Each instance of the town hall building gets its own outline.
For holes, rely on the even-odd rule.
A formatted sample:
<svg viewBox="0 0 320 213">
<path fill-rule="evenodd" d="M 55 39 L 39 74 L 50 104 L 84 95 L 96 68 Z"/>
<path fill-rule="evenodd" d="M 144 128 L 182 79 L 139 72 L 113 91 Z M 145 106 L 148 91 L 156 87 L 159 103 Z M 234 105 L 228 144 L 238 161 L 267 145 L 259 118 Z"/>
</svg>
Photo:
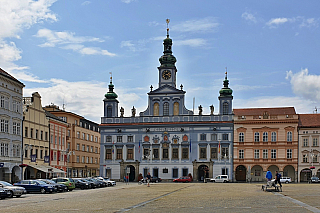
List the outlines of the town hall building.
<svg viewBox="0 0 320 213">
<path fill-rule="evenodd" d="M 128 174 L 130 181 L 137 181 L 139 174 L 145 177 L 149 171 L 152 176 L 156 176 L 169 181 L 178 177 L 192 175 L 194 181 L 203 181 L 207 178 L 211 178 L 223 174 L 228 174 L 230 179 L 233 180 L 233 119 L 232 104 L 233 98 L 226 72 L 222 88 L 219 92 L 219 114 L 214 114 L 214 107 L 210 106 L 211 114 L 203 114 L 201 105 L 197 108 L 199 112 L 195 113 L 185 107 L 185 93 L 182 85 L 177 88 L 176 82 L 177 76 L 176 59 L 172 52 L 172 40 L 169 36 L 169 29 L 167 29 L 167 35 L 163 42 L 164 48 L 163 55 L 159 58 L 160 64 L 158 68 L 159 83 L 157 88 L 150 87 L 148 94 L 148 105 L 145 111 L 136 114 L 136 108 L 131 108 L 131 117 L 125 117 L 123 108 L 118 107 L 119 102 L 111 78 L 108 91 L 104 99 L 104 114 L 101 120 L 100 128 L 101 138 L 100 167 L 100 175 L 119 180 L 123 180 L 124 176 Z"/>
</svg>

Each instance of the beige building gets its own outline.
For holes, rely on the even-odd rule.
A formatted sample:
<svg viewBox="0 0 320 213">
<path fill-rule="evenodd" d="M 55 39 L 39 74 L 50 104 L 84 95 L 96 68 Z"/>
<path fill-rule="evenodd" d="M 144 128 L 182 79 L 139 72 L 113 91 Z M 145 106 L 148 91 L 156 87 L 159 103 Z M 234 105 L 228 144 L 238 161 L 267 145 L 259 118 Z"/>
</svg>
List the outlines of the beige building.
<svg viewBox="0 0 320 213">
<path fill-rule="evenodd" d="M 299 174 L 298 179 L 299 182 L 305 182 L 309 180 L 312 176 L 316 176 L 320 178 L 320 169 L 319 158 L 320 150 L 319 146 L 320 134 L 320 114 L 300 114 L 299 117 L 299 157 L 298 170 Z"/>
<path fill-rule="evenodd" d="M 64 172 L 49 166 L 50 160 L 50 156 L 49 137 L 50 133 L 49 124 L 49 120 L 46 115 L 45 111 L 42 107 L 40 93 L 36 92 L 32 94 L 32 97 L 23 97 L 23 113 L 24 117 L 23 126 L 23 150 L 24 156 L 22 165 L 24 168 L 23 174 L 25 179 L 47 178 L 51 177 L 53 173 L 58 173 L 62 175 L 64 174 Z"/>
<path fill-rule="evenodd" d="M 267 170 L 271 171 L 274 178 L 275 171 L 279 171 L 284 176 L 291 177 L 293 181 L 297 181 L 298 177 L 297 173 L 298 169 L 298 116 L 293 107 L 285 107 L 281 108 L 258 108 L 234 109 L 234 172 L 236 181 L 264 181 Z"/>
<path fill-rule="evenodd" d="M 88 120 L 81 116 L 74 113 L 59 109 L 59 107 L 55 105 L 50 105 L 45 107 L 45 109 L 54 115 L 58 117 L 64 121 L 68 124 L 66 137 L 66 141 L 67 167 L 67 173 L 68 177 L 84 177 L 97 176 L 99 175 L 100 149 L 100 139 L 99 126 L 98 124 Z"/>
</svg>

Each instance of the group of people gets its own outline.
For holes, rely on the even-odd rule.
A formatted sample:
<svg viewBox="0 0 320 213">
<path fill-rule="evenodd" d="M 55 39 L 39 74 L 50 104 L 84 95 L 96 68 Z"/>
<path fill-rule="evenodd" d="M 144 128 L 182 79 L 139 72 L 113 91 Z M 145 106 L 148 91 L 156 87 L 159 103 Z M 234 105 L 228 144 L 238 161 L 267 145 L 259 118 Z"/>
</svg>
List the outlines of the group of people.
<svg viewBox="0 0 320 213">
<path fill-rule="evenodd" d="M 280 179 L 281 179 L 281 174 L 276 171 L 275 178 L 275 184 L 277 184 L 277 182 L 280 186 L 281 187 L 282 187 Z M 272 174 L 270 170 L 268 170 L 266 174 L 266 177 L 267 181 L 271 181 L 272 177 Z"/>
</svg>

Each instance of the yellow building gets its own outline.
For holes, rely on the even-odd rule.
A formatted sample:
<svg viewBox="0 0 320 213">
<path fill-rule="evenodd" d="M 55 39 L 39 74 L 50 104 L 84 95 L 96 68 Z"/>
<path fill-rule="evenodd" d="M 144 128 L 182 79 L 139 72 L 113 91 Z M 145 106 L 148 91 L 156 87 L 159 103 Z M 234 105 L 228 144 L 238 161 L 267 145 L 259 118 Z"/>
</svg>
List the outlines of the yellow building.
<svg viewBox="0 0 320 213">
<path fill-rule="evenodd" d="M 42 107 L 40 93 L 36 92 L 32 94 L 32 97 L 23 97 L 23 113 L 24 117 L 23 124 L 23 151 L 24 155 L 23 162 L 22 166 L 24 167 L 23 171 L 24 179 L 48 178 L 52 176 L 52 173 L 58 173 L 64 176 L 64 172 L 58 169 L 49 166 L 50 160 L 50 156 L 49 137 L 50 133 L 49 126 L 49 120 L 46 115 L 45 111 Z"/>
</svg>

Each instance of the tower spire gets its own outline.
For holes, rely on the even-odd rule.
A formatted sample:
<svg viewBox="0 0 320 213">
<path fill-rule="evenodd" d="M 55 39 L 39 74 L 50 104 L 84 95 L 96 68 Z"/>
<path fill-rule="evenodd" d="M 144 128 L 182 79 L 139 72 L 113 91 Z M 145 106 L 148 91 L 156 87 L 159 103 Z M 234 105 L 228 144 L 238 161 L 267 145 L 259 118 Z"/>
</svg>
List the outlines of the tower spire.
<svg viewBox="0 0 320 213">
<path fill-rule="evenodd" d="M 164 48 L 164 52 L 163 50 L 164 55 L 162 55 L 159 59 L 161 66 L 159 67 L 175 67 L 176 59 L 173 55 L 172 52 L 172 40 L 169 36 L 169 25 L 170 19 L 166 19 L 167 27 L 167 33 L 166 37 L 163 42 Z"/>
<path fill-rule="evenodd" d="M 167 38 L 169 38 L 169 25 L 170 19 L 166 19 L 167 27 Z"/>
</svg>

